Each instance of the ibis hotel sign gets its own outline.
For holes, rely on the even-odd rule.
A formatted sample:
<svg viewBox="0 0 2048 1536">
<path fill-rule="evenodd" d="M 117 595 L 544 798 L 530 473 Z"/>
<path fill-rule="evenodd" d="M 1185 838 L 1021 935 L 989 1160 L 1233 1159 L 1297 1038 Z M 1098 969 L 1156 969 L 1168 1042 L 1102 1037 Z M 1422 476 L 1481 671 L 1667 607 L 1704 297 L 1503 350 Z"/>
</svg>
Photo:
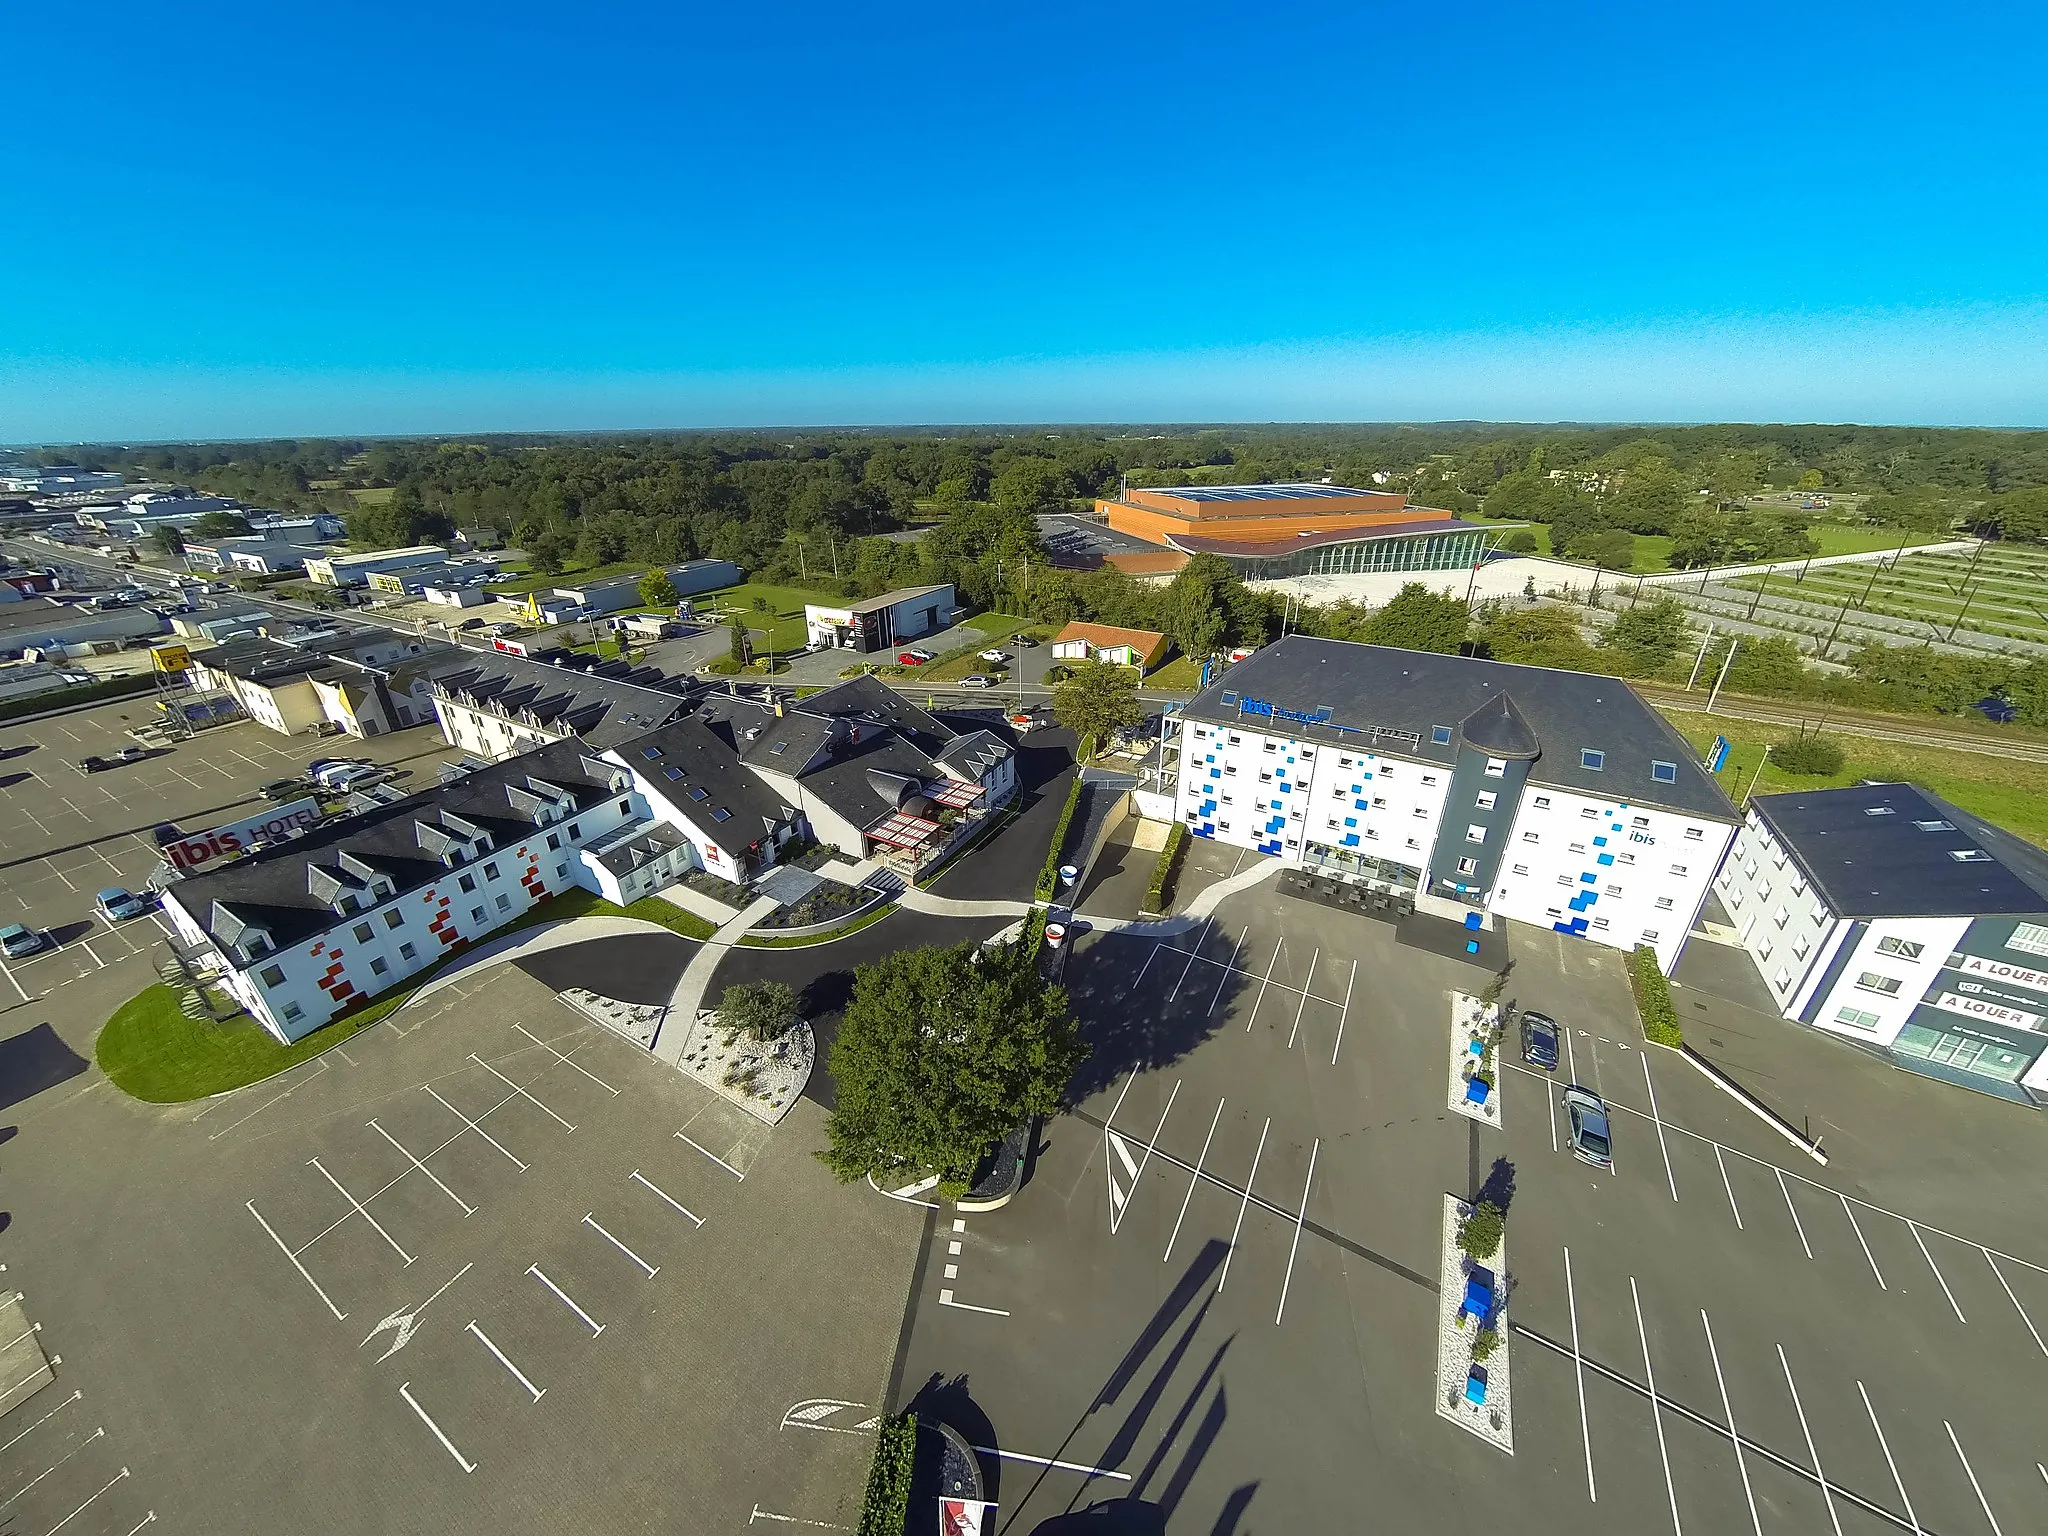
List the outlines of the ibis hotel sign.
<svg viewBox="0 0 2048 1536">
<path fill-rule="evenodd" d="M 1242 695 L 1236 700 L 1240 715 L 1249 715 L 1313 725 L 1329 724 L 1333 717 L 1333 710 L 1328 706 L 1322 706 L 1312 711 L 1290 709 L 1265 700 Z"/>
<path fill-rule="evenodd" d="M 259 842 L 281 837 L 296 829 L 309 827 L 320 819 L 321 809 L 316 799 L 306 797 L 193 836 L 176 835 L 168 837 L 161 846 L 165 857 L 183 875 L 216 861 L 233 857 Z"/>
</svg>

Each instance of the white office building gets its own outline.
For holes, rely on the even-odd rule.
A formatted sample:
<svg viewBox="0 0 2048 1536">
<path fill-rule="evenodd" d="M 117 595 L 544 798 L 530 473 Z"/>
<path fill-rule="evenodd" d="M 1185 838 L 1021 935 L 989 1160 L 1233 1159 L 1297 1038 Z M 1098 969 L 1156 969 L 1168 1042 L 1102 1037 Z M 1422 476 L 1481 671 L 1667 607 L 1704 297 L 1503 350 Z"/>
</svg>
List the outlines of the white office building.
<svg viewBox="0 0 2048 1536">
<path fill-rule="evenodd" d="M 1420 906 L 1456 917 L 1470 911 L 1519 920 L 1622 949 L 1649 946 L 1667 971 L 1676 962 L 1739 820 L 1737 811 L 1682 737 L 1618 678 L 1289 635 L 1232 668 L 1167 725 L 1178 744 L 1175 812 L 1193 834 L 1251 849 L 1319 874 L 1414 896 Z"/>
<path fill-rule="evenodd" d="M 1910 784 L 1865 785 L 1755 797 L 1716 882 L 1716 894 L 1782 1015 L 1857 1043 L 1906 1069 L 2024 1103 L 2048 1098 L 2048 854 Z"/>
</svg>

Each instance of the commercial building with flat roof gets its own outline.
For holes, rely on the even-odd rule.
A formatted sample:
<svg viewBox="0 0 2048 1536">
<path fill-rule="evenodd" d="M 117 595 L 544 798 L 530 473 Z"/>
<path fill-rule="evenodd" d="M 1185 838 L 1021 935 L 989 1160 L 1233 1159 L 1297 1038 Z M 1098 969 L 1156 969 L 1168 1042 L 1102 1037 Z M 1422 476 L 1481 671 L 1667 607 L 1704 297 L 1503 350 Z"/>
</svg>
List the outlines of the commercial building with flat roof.
<svg viewBox="0 0 2048 1536">
<path fill-rule="evenodd" d="M 916 640 L 947 627 L 952 621 L 955 604 L 951 583 L 893 591 L 845 606 L 806 604 L 807 639 L 813 647 L 850 649 L 862 653 L 877 652 Z"/>
<path fill-rule="evenodd" d="M 1225 558 L 1245 579 L 1277 579 L 1295 576 L 1462 569 L 1478 564 L 1502 525 L 1467 524 L 1450 512 L 1411 506 L 1404 494 L 1316 483 L 1128 489 L 1095 504 L 1112 531 L 1185 556 L 1203 552 Z"/>
<path fill-rule="evenodd" d="M 1512 918 L 1621 949 L 1649 946 L 1668 970 L 1683 947 L 1740 816 L 1679 733 L 1617 678 L 1292 635 L 1258 650 L 1166 720 L 1170 743 L 1178 736 L 1175 812 L 1193 834 L 1245 847 L 1321 875 L 1413 897 L 1445 914 Z"/>
<path fill-rule="evenodd" d="M 449 551 L 437 545 L 426 545 L 360 553 L 308 558 L 305 562 L 307 577 L 322 584 L 351 587 L 366 585 L 370 574 L 421 567 L 446 565 Z"/>
<path fill-rule="evenodd" d="M 1863 1045 L 1899 1067 L 2024 1103 L 2048 1099 L 2048 853 L 1912 784 L 1895 783 L 1755 796 L 1714 887 L 1742 944 L 1784 1016 Z"/>
</svg>

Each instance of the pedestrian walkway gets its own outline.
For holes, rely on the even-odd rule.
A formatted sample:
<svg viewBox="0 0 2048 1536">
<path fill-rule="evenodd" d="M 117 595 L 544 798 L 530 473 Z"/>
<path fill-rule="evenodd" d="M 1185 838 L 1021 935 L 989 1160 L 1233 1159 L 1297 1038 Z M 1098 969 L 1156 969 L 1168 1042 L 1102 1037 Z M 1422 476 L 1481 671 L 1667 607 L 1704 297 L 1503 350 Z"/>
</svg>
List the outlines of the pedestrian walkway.
<svg viewBox="0 0 2048 1536">
<path fill-rule="evenodd" d="M 716 969 L 729 950 L 753 927 L 778 908 L 779 903 L 770 897 L 760 897 L 718 929 L 712 938 L 701 945 L 677 982 L 664 1023 L 652 1046 L 655 1056 L 673 1065 L 681 1063 Z"/>
<path fill-rule="evenodd" d="M 586 916 L 541 924 L 479 944 L 414 993 L 407 1006 L 420 1002 L 479 967 L 616 935 L 644 933 L 673 934 L 671 929 L 641 919 L 610 916 Z"/>
<path fill-rule="evenodd" d="M 966 900 L 944 897 L 913 887 L 907 887 L 899 893 L 898 902 L 904 909 L 929 915 L 962 918 L 1019 917 L 1029 914 L 1033 909 L 1033 903 L 1014 900 Z"/>
</svg>

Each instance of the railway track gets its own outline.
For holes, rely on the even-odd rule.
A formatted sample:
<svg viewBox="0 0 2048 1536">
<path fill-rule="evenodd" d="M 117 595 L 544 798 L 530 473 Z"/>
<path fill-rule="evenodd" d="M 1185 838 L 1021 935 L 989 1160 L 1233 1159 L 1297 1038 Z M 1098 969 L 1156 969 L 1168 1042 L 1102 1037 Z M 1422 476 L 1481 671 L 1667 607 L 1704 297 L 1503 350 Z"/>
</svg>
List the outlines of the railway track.
<svg viewBox="0 0 2048 1536">
<path fill-rule="evenodd" d="M 1893 716 L 1829 709 L 1824 706 L 1787 704 L 1722 696 L 1713 713 L 1731 718 L 1789 727 L 1810 726 L 1824 718 L 1830 732 L 1901 744 L 1934 747 L 2036 763 L 2048 763 L 2048 743 L 2024 737 L 2001 737 L 1929 726 L 1920 728 Z M 1645 700 L 1661 710 L 1706 713 L 1706 693 L 1638 683 L 1633 685 Z"/>
</svg>

